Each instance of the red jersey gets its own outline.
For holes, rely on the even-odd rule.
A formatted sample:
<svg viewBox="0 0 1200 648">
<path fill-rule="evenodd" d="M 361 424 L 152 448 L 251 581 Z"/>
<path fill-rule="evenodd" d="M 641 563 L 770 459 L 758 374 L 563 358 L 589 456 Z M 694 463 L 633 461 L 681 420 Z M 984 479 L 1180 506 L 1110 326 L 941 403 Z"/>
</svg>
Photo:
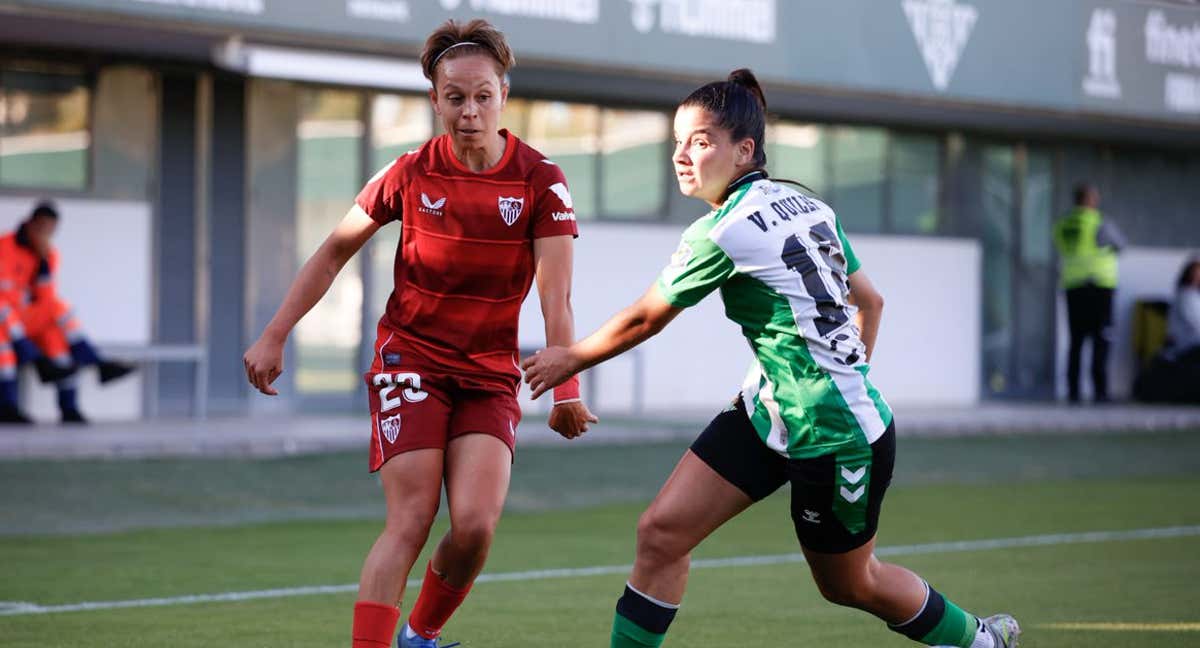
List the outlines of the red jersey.
<svg viewBox="0 0 1200 648">
<path fill-rule="evenodd" d="M 533 239 L 579 233 L 565 177 L 559 167 L 503 129 L 507 144 L 499 164 L 481 174 L 470 171 L 454 156 L 449 135 L 440 136 L 398 159 L 377 174 L 360 193 L 355 202 L 378 224 L 401 220 L 401 236 L 394 263 L 394 286 L 379 324 L 394 337 L 391 345 L 449 372 L 465 374 L 512 388 L 521 377 L 517 362 L 519 313 L 534 278 Z"/>
</svg>

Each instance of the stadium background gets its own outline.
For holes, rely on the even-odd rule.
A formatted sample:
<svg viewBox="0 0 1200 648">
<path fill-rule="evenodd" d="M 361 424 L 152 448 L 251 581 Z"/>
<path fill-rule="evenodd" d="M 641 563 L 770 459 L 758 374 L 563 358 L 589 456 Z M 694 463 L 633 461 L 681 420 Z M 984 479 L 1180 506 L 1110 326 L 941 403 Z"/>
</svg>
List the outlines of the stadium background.
<svg viewBox="0 0 1200 648">
<path fill-rule="evenodd" d="M 62 204 L 63 289 L 96 339 L 115 352 L 203 359 L 205 372 L 179 362 L 147 363 L 137 380 L 84 391 L 85 411 L 108 422 L 85 428 L 45 425 L 0 430 L 0 646 L 344 646 L 361 558 L 382 524 L 384 507 L 376 476 L 365 472 L 360 359 L 388 290 L 395 228 L 384 228 L 292 338 L 281 398 L 251 395 L 238 359 L 278 304 L 290 280 L 375 168 L 437 132 L 414 60 L 423 36 L 445 17 L 485 16 L 510 34 L 519 58 L 506 124 L 564 166 L 582 220 L 574 287 L 578 329 L 585 332 L 646 288 L 702 206 L 679 197 L 668 166 L 670 110 L 691 88 L 745 64 L 762 75 L 776 119 L 768 139 L 772 173 L 806 182 L 836 207 L 887 304 L 873 377 L 897 409 L 902 442 L 879 536 L 879 556 L 915 568 L 973 612 L 1011 611 L 1022 622 L 1024 648 L 1191 648 L 1200 634 L 1200 408 L 1135 406 L 1058 407 L 1065 338 L 1049 232 L 1076 181 L 1092 180 L 1133 245 L 1123 257 L 1113 382 L 1123 396 L 1133 365 L 1130 317 L 1135 300 L 1167 298 L 1183 256 L 1200 245 L 1200 10 L 1193 2 L 960 0 L 0 0 L 0 228 L 16 222 L 43 196 Z M 536 412 L 526 418 L 503 523 L 484 575 L 445 635 L 476 648 L 602 646 L 633 551 L 636 520 L 696 431 L 734 390 L 748 360 L 743 341 L 710 299 L 639 350 L 585 377 L 585 389 L 604 422 L 579 441 L 558 439 Z M 911 646 L 864 615 L 825 603 L 798 562 L 785 489 L 727 525 L 697 549 L 688 595 L 667 645 Z M 22 392 L 39 421 L 54 421 L 53 392 L 29 382 Z M 543 329 L 534 298 L 525 307 L 522 347 L 538 347 Z M 212 417 L 188 421 L 199 402 Z"/>
<path fill-rule="evenodd" d="M 237 360 L 276 308 L 299 264 L 317 245 L 374 170 L 436 132 L 415 59 L 424 35 L 445 17 L 488 17 L 509 34 L 519 57 L 505 123 L 560 164 L 567 174 L 582 223 L 575 298 L 579 331 L 590 330 L 644 288 L 668 257 L 684 224 L 703 212 L 676 193 L 668 165 L 671 108 L 691 87 L 744 65 L 762 75 L 776 121 L 769 134 L 770 170 L 806 183 L 832 203 L 889 303 L 873 377 L 893 404 L 968 406 L 986 399 L 1051 399 L 1059 395 L 1065 342 L 1049 230 L 1078 180 L 1098 183 L 1106 213 L 1128 233 L 1133 246 L 1123 259 L 1113 384 L 1121 397 L 1131 380 L 1130 317 L 1133 300 L 1168 297 L 1174 270 L 1200 238 L 1200 153 L 1200 19 L 1191 3 L 922 0 L 819 2 L 672 0 L 0 0 L 0 221 L 21 219 L 35 197 L 52 196 L 63 204 L 64 286 L 98 341 L 131 345 L 181 343 L 202 346 L 208 361 L 206 408 L 215 413 L 349 410 L 361 404 L 358 375 L 387 292 L 396 231 L 383 230 L 292 337 L 283 399 L 252 398 Z M 718 304 L 708 303 L 637 353 L 590 375 L 592 400 L 602 412 L 709 407 L 734 391 L 747 355 L 735 329 L 717 322 Z M 195 371 L 165 364 L 150 379 L 100 397 L 87 389 L 83 402 L 102 419 L 185 413 L 193 406 Z M 538 346 L 542 332 L 534 298 L 526 307 L 521 345 Z M 34 410 L 53 411 L 49 398 Z"/>
</svg>

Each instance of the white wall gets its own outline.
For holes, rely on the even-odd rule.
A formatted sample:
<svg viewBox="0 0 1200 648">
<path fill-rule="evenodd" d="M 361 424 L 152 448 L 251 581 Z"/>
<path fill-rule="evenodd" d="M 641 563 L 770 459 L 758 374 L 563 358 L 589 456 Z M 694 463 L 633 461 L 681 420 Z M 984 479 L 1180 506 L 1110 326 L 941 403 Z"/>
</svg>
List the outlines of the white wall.
<svg viewBox="0 0 1200 648">
<path fill-rule="evenodd" d="M 146 203 L 73 199 L 56 199 L 61 218 L 55 241 L 61 260 L 58 288 L 60 293 L 72 306 L 90 338 L 97 343 L 143 344 L 150 342 L 152 319 L 152 230 L 150 206 Z M 101 388 L 96 383 L 93 370 L 84 371 L 80 383 L 81 409 L 94 420 L 138 418 L 141 414 L 141 378 L 137 375 Z M 40 421 L 58 420 L 53 389 L 27 379 L 23 384 L 22 396 L 32 415 Z M 9 232 L 27 217 L 37 199 L 33 197 L 0 197 L 0 231 Z"/>
<path fill-rule="evenodd" d="M 885 298 L 884 316 L 869 376 L 890 403 L 908 405 L 967 406 L 976 404 L 980 398 L 981 348 L 981 280 L 982 250 L 975 240 L 917 237 L 849 235 L 866 273 Z"/>
<path fill-rule="evenodd" d="M 980 324 L 980 251 L 977 242 L 966 240 L 852 235 L 852 239 L 864 268 L 886 300 L 883 323 L 870 377 L 890 403 L 970 406 L 979 400 Z M 663 333 L 639 347 L 645 363 L 645 407 L 651 411 L 709 409 L 714 411 L 735 395 L 751 359 L 749 348 L 736 326 L 725 318 L 719 296 L 715 294 L 678 317 Z M 615 312 L 632 302 L 651 285 L 677 245 L 683 225 L 656 226 L 582 223 L 576 250 L 573 302 L 579 338 L 593 331 Z M 600 412 L 627 411 L 632 401 L 633 363 L 629 357 L 618 357 L 599 367 L 600 391 L 594 408 Z M 523 306 L 520 338 L 522 347 L 541 347 L 544 342 L 543 326 L 535 290 Z M 523 403 L 532 411 L 544 408 L 545 404 L 530 405 L 523 394 Z"/>
<path fill-rule="evenodd" d="M 1134 355 L 1132 322 L 1134 306 L 1137 301 L 1150 300 L 1172 301 L 1174 297 L 1174 284 L 1185 261 L 1197 251 L 1184 248 L 1134 248 L 1125 249 L 1120 256 L 1118 287 L 1114 296 L 1114 318 L 1113 343 L 1110 349 L 1109 364 L 1109 389 L 1111 398 L 1122 399 L 1129 397 L 1136 372 L 1136 359 Z M 1067 393 L 1066 380 L 1067 357 L 1069 348 L 1069 334 L 1065 298 L 1061 290 L 1058 297 L 1057 326 L 1057 382 L 1059 398 L 1065 399 Z M 1082 365 L 1082 391 L 1085 398 L 1091 397 L 1090 360 L 1090 348 L 1085 346 Z"/>
</svg>

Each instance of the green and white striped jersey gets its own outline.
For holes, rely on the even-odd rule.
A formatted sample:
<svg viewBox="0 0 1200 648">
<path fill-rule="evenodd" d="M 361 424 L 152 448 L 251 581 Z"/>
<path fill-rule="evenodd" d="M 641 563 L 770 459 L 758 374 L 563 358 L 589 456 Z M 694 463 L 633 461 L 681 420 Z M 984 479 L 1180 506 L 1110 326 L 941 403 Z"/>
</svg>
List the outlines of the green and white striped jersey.
<svg viewBox="0 0 1200 648">
<path fill-rule="evenodd" d="M 861 266 L 830 207 L 793 189 L 757 175 L 737 185 L 722 206 L 693 223 L 683 234 L 680 246 L 658 280 L 658 290 L 673 307 L 691 307 L 719 287 L 728 317 L 740 326 L 756 358 L 740 393 L 755 429 L 769 447 L 790 458 L 809 458 L 876 441 L 892 421 L 891 408 L 868 380 L 864 346 L 853 317 L 858 309 L 848 302 L 847 277 Z"/>
</svg>

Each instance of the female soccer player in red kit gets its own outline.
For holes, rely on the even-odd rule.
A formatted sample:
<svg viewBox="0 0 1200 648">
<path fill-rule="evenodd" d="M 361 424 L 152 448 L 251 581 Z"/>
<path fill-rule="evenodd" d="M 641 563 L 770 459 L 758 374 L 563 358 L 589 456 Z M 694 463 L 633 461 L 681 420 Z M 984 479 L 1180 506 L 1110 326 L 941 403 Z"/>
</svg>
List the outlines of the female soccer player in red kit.
<svg viewBox="0 0 1200 648">
<path fill-rule="evenodd" d="M 573 242 L 578 230 L 564 176 L 559 167 L 497 125 L 508 94 L 507 73 L 515 61 L 502 33 L 483 20 L 463 24 L 448 20 L 428 38 L 421 58 L 424 72 L 431 82 L 430 99 L 446 133 L 394 161 L 369 181 L 344 219 L 301 270 L 279 310 L 244 358 L 249 381 L 264 394 L 275 395 L 271 383 L 281 373 L 284 342 L 289 332 L 326 291 L 339 270 L 383 224 L 399 220 L 402 232 L 394 269 L 395 286 L 378 326 L 373 364 L 366 375 L 372 418 L 370 470 L 380 472 L 387 508 L 386 527 L 366 557 L 353 619 L 353 648 L 386 648 L 395 632 L 405 581 L 425 542 L 438 509 L 442 483 L 446 485 L 451 525 L 427 566 L 421 592 L 398 639 L 400 647 L 437 648 L 437 636 L 483 567 L 509 486 L 516 427 L 521 415 L 516 397 L 520 380 L 517 334 L 520 306 L 536 276 L 548 345 L 573 343 L 573 317 L 570 302 Z M 596 419 L 580 401 L 577 382 L 558 389 L 548 425 L 568 439 L 582 434 Z"/>
</svg>

